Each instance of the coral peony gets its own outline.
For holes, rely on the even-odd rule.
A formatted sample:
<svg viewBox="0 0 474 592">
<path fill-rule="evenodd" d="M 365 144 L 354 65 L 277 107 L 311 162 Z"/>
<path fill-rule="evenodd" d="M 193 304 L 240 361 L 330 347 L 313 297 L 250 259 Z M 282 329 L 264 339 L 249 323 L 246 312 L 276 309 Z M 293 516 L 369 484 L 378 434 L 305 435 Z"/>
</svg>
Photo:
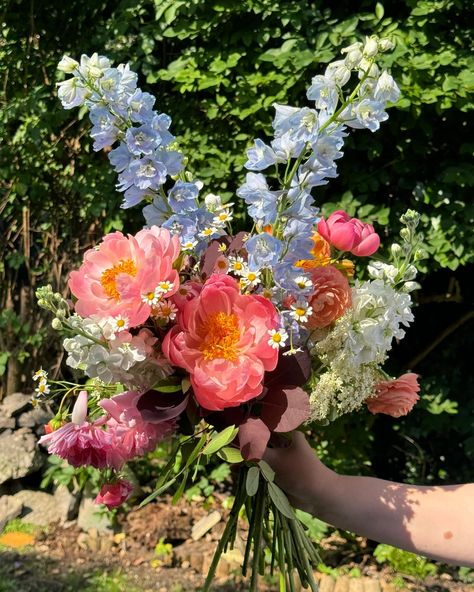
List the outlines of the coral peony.
<svg viewBox="0 0 474 592">
<path fill-rule="evenodd" d="M 107 431 L 111 438 L 112 446 L 108 452 L 108 464 L 119 470 L 125 462 L 137 456 L 142 456 L 148 452 L 152 451 L 161 440 L 172 433 L 175 427 L 175 422 L 170 420 L 159 423 L 152 423 L 144 421 L 140 412 L 137 408 L 137 403 L 143 393 L 129 391 L 100 402 L 100 406 L 107 411 L 110 416 L 106 423 Z"/>
<path fill-rule="evenodd" d="M 374 414 L 381 413 L 389 415 L 396 418 L 406 415 L 411 411 L 415 404 L 419 399 L 418 393 L 420 389 L 416 374 L 412 373 L 407 373 L 394 380 L 385 381 L 378 383 L 375 387 L 375 395 L 366 401 L 369 411 Z"/>
<path fill-rule="evenodd" d="M 169 331 L 163 342 L 163 351 L 172 363 L 189 371 L 196 399 L 205 409 L 216 410 L 236 406 L 257 396 L 262 392 L 262 381 L 264 373 L 275 368 L 278 360 L 278 351 L 269 345 L 268 331 L 279 326 L 278 312 L 270 301 L 258 295 L 244 295 L 240 293 L 238 281 L 228 275 L 214 274 L 205 283 L 199 295 L 186 303 L 178 316 L 178 324 Z"/>
<path fill-rule="evenodd" d="M 313 283 L 314 289 L 313 295 L 308 299 L 309 304 L 313 310 L 313 314 L 308 318 L 307 326 L 312 329 L 325 327 L 329 325 L 344 314 L 345 310 L 351 305 L 351 290 L 347 279 L 340 271 L 333 266 L 329 265 L 324 267 L 317 267 L 311 271 L 311 279 Z"/>
<path fill-rule="evenodd" d="M 40 438 L 39 443 L 47 446 L 49 454 L 55 454 L 64 459 L 74 467 L 85 466 L 92 466 L 99 469 L 108 468 L 108 457 L 111 447 L 111 436 L 97 423 L 92 424 L 86 421 L 87 413 L 87 395 L 86 391 L 81 391 L 73 409 L 71 422 L 65 424 L 58 429 L 46 434 Z"/>
<path fill-rule="evenodd" d="M 95 504 L 105 504 L 109 510 L 119 506 L 127 500 L 131 496 L 133 489 L 133 484 L 129 481 L 124 479 L 120 479 L 113 483 L 107 483 L 102 486 L 95 500 Z"/>
<path fill-rule="evenodd" d="M 344 210 L 338 210 L 329 216 L 327 220 L 321 219 L 318 223 L 317 230 L 320 235 L 333 246 L 342 251 L 348 251 L 357 256 L 369 256 L 376 252 L 380 245 L 380 238 L 374 230 L 373 226 L 369 224 L 365 224 L 356 218 L 351 218 Z"/>
<path fill-rule="evenodd" d="M 173 295 L 179 287 L 179 275 L 172 265 L 179 255 L 180 245 L 178 237 L 170 234 L 168 230 L 154 226 L 149 229 L 143 229 L 134 236 L 125 237 L 120 231 L 106 235 L 97 249 L 92 249 L 86 252 L 83 263 L 78 271 L 74 271 L 70 274 L 69 285 L 71 292 L 78 298 L 74 308 L 80 316 L 116 317 L 120 315 L 127 320 L 129 327 L 134 327 L 144 322 L 149 316 L 152 308 L 161 298 Z"/>
</svg>

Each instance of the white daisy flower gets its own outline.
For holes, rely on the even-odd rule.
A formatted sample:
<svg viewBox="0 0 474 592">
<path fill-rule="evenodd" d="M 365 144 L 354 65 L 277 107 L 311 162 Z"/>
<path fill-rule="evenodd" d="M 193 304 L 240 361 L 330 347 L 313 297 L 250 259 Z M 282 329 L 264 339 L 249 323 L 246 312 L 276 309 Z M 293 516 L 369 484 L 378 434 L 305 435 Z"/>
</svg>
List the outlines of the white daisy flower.
<svg viewBox="0 0 474 592">
<path fill-rule="evenodd" d="M 47 372 L 41 368 L 35 372 L 32 377 L 34 381 L 38 380 L 42 381 L 46 380 L 47 376 Z"/>
<path fill-rule="evenodd" d="M 157 289 L 161 294 L 165 294 L 169 292 L 173 289 L 174 285 L 173 282 L 168 281 L 164 281 L 159 283 Z"/>
<path fill-rule="evenodd" d="M 246 263 L 245 263 L 243 258 L 239 256 L 231 256 L 228 258 L 229 264 L 229 270 L 240 277 L 247 269 Z"/>
<path fill-rule="evenodd" d="M 268 341 L 268 343 L 272 348 L 277 349 L 284 347 L 288 338 L 288 334 L 283 328 L 279 330 L 272 329 L 268 331 L 270 338 Z"/>
<path fill-rule="evenodd" d="M 142 302 L 151 306 L 156 306 L 158 303 L 163 293 L 164 292 L 157 287 L 154 291 L 151 291 L 142 295 L 141 298 Z"/>
<path fill-rule="evenodd" d="M 114 333 L 115 332 L 120 332 L 126 330 L 128 327 L 129 320 L 127 316 L 118 315 L 112 319 L 112 324 Z"/>
<path fill-rule="evenodd" d="M 194 248 L 198 243 L 198 241 L 192 240 L 188 241 L 186 241 L 182 243 L 181 244 L 182 250 L 186 251 L 190 251 L 194 249 Z"/>
<path fill-rule="evenodd" d="M 307 304 L 307 303 L 303 301 L 299 301 L 291 305 L 291 317 L 297 321 L 301 323 L 306 323 L 311 315 L 312 315 L 313 311 L 312 307 Z"/>
<path fill-rule="evenodd" d="M 41 379 L 39 383 L 37 388 L 35 388 L 35 392 L 40 396 L 41 395 L 46 395 L 50 393 L 50 387 L 45 379 Z"/>
<path fill-rule="evenodd" d="M 307 277 L 303 275 L 302 275 L 295 278 L 294 281 L 298 288 L 302 290 L 308 289 L 312 287 L 313 285 L 312 281 Z"/>
<path fill-rule="evenodd" d="M 171 302 L 167 300 L 158 303 L 158 304 L 154 309 L 153 314 L 161 319 L 168 321 L 172 321 L 176 319 L 176 315 L 178 310 L 176 306 Z"/>
<path fill-rule="evenodd" d="M 229 209 L 225 209 L 221 211 L 217 213 L 217 214 L 213 219 L 213 223 L 217 226 L 222 226 L 229 222 L 233 220 L 233 216 L 231 210 Z"/>
<path fill-rule="evenodd" d="M 218 229 L 215 227 L 211 226 L 204 228 L 200 233 L 199 231 L 199 236 L 202 238 L 209 238 L 218 233 Z"/>
<path fill-rule="evenodd" d="M 245 287 L 254 287 L 258 285 L 261 281 L 261 271 L 252 271 L 246 268 L 241 275 L 242 276 L 241 281 Z"/>
</svg>

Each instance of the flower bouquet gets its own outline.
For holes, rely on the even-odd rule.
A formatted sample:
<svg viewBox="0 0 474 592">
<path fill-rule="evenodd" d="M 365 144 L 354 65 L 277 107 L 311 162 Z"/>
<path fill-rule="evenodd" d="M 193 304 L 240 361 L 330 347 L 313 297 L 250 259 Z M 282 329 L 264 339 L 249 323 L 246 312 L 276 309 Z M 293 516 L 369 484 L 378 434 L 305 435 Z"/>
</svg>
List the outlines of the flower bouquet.
<svg viewBox="0 0 474 592">
<path fill-rule="evenodd" d="M 142 203 L 146 226 L 133 235 L 112 232 L 85 254 L 82 265 L 68 277 L 72 300 L 65 300 L 48 286 L 38 290 L 38 304 L 54 313 L 53 327 L 63 333 L 68 366 L 89 379 L 73 382 L 49 380 L 42 368 L 35 374 L 37 398 L 62 395 L 58 411 L 40 442 L 75 467 L 92 466 L 103 471 L 104 482 L 96 501 L 112 508 L 130 498 L 133 487 L 122 475 L 126 462 L 152 451 L 163 438 L 173 439 L 173 450 L 147 502 L 173 487 L 175 502 L 195 477 L 197 468 L 215 455 L 236 466 L 235 499 L 203 589 L 209 591 L 220 555 L 234 543 L 240 514 L 245 513 L 248 529 L 242 572 L 250 572 L 250 590 L 257 590 L 259 574 L 278 566 L 281 590 L 295 590 L 295 571 L 304 587 L 317 588 L 312 574 L 319 555 L 268 465 L 262 459 L 267 446 L 285 446 L 295 429 L 310 421 L 328 421 L 368 404 L 369 410 L 398 416 L 407 413 L 418 399 L 416 375 L 408 374 L 393 382 L 381 369 L 394 338 L 400 339 L 412 319 L 410 291 L 416 288 L 414 262 L 419 256 L 416 212 L 406 212 L 400 243 L 391 246 L 387 260 L 377 255 L 381 240 L 372 226 L 340 210 L 323 219 L 310 192 L 337 175 L 337 161 L 350 128 L 376 131 L 387 116 L 385 105 L 399 98 L 399 90 L 391 75 L 377 66 L 378 55 L 393 48 L 389 40 L 372 37 L 342 50 L 343 56 L 313 78 L 306 94 L 313 108 L 275 104 L 274 138 L 268 145 L 258 138 L 248 152 L 246 181 L 235 191 L 240 203 L 226 203 L 217 195 L 203 192 L 203 184 L 185 170 L 185 159 L 170 129 L 171 117 L 154 109 L 155 97 L 137 88 L 137 75 L 125 64 L 114 68 L 105 56 L 82 56 L 80 62 L 64 56 L 58 69 L 72 76 L 59 83 L 59 96 L 65 109 L 77 107 L 89 112 L 95 151 L 106 147 L 126 208 Z M 238 232 L 232 229 L 233 215 L 245 212 L 252 228 Z M 360 258 L 371 258 L 359 268 Z"/>
</svg>

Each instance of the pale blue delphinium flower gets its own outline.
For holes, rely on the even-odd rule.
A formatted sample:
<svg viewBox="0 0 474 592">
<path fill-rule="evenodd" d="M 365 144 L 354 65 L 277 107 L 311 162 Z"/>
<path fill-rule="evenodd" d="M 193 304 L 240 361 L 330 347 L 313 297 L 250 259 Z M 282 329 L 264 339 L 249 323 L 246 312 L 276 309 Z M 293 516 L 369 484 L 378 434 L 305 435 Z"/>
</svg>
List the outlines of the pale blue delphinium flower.
<svg viewBox="0 0 474 592">
<path fill-rule="evenodd" d="M 156 195 L 154 198 L 152 203 L 144 207 L 142 211 L 145 218 L 146 224 L 149 227 L 154 225 L 158 226 L 162 226 L 170 217 L 172 213 L 165 199 L 160 195 Z"/>
<path fill-rule="evenodd" d="M 155 114 L 153 107 L 156 100 L 154 96 L 146 92 L 137 89 L 127 100 L 131 120 L 136 123 L 146 123 L 150 121 Z"/>
<path fill-rule="evenodd" d="M 318 114 L 316 110 L 305 107 L 300 109 L 282 105 L 274 104 L 276 113 L 274 118 L 273 125 L 275 132 L 275 137 L 279 137 L 288 132 L 293 140 L 312 143 L 317 140 L 319 127 Z"/>
<path fill-rule="evenodd" d="M 61 101 L 62 105 L 65 109 L 71 109 L 83 105 L 85 101 L 90 95 L 90 91 L 78 78 L 74 77 L 58 83 L 58 96 Z"/>
<path fill-rule="evenodd" d="M 375 87 L 374 93 L 374 97 L 376 101 L 385 102 L 396 102 L 399 98 L 401 93 L 398 86 L 391 75 L 389 75 L 387 71 L 383 71 L 378 80 Z"/>
<path fill-rule="evenodd" d="M 140 189 L 133 185 L 127 189 L 124 193 L 123 201 L 121 207 L 125 209 L 132 207 L 144 200 L 147 195 L 151 196 L 149 191 L 144 189 Z"/>
<path fill-rule="evenodd" d="M 90 119 L 93 124 L 90 134 L 94 140 L 93 149 L 94 151 L 98 151 L 107 146 L 110 146 L 116 142 L 118 135 L 120 131 L 119 126 L 120 125 L 117 119 L 107 108 L 94 106 L 90 111 Z"/>
<path fill-rule="evenodd" d="M 169 132 L 169 128 L 171 124 L 171 117 L 164 113 L 154 115 L 150 125 L 159 135 L 161 139 L 160 146 L 167 146 L 175 140 L 175 137 Z"/>
<path fill-rule="evenodd" d="M 307 89 L 307 99 L 315 101 L 316 109 L 323 109 L 330 113 L 334 113 L 339 99 L 338 94 L 338 87 L 335 81 L 332 77 L 320 75 L 317 76 L 313 77 L 311 86 Z"/>
<path fill-rule="evenodd" d="M 184 215 L 176 214 L 172 214 L 162 225 L 163 227 L 168 229 L 171 233 L 179 236 L 181 243 L 184 243 L 194 241 L 198 232 L 196 220 Z"/>
<path fill-rule="evenodd" d="M 245 246 L 249 257 L 248 260 L 249 268 L 252 270 L 260 269 L 265 267 L 270 268 L 277 263 L 282 252 L 283 244 L 280 240 L 266 233 L 262 233 L 253 236 L 246 241 Z"/>
<path fill-rule="evenodd" d="M 182 171 L 184 167 L 183 162 L 183 154 L 177 151 L 161 149 L 161 147 L 155 151 L 155 158 L 163 163 L 167 170 L 169 176 L 176 176 Z"/>
<path fill-rule="evenodd" d="M 277 162 L 277 157 L 272 148 L 259 139 L 255 139 L 253 147 L 247 150 L 248 161 L 244 165 L 246 169 L 259 171 L 265 169 Z"/>
<path fill-rule="evenodd" d="M 290 132 L 286 132 L 271 142 L 271 146 L 276 156 L 278 162 L 286 162 L 292 158 L 298 158 L 305 146 L 305 142 L 293 139 Z"/>
<path fill-rule="evenodd" d="M 178 180 L 168 193 L 168 202 L 174 213 L 180 213 L 189 212 L 198 208 L 197 201 L 199 190 L 198 186 L 194 183 L 179 181 Z"/>
<path fill-rule="evenodd" d="M 121 192 L 134 185 L 140 189 L 158 189 L 165 182 L 167 173 L 166 166 L 162 163 L 149 157 L 131 160 L 129 167 L 119 175 L 119 182 L 117 186 Z"/>
<path fill-rule="evenodd" d="M 353 128 L 358 129 L 366 128 L 373 132 L 377 131 L 380 127 L 380 123 L 388 119 L 388 115 L 384 110 L 384 103 L 368 99 L 363 99 L 354 106 L 353 111 L 353 116 L 356 118 L 345 121 L 346 125 Z"/>
<path fill-rule="evenodd" d="M 236 192 L 238 196 L 244 199 L 248 206 L 248 211 L 251 217 L 258 223 L 266 225 L 275 223 L 277 214 L 278 200 L 281 192 L 275 192 L 271 191 L 263 174 L 247 173 L 246 177 L 246 181 Z"/>
<path fill-rule="evenodd" d="M 146 155 L 151 155 L 155 149 L 161 144 L 161 138 L 150 125 L 145 124 L 138 127 L 129 128 L 126 133 L 125 138 L 127 146 L 131 153 L 137 156 Z"/>
<path fill-rule="evenodd" d="M 109 160 L 116 172 L 121 172 L 128 168 L 133 157 L 125 143 L 121 143 L 118 147 L 110 151 L 108 155 Z"/>
</svg>

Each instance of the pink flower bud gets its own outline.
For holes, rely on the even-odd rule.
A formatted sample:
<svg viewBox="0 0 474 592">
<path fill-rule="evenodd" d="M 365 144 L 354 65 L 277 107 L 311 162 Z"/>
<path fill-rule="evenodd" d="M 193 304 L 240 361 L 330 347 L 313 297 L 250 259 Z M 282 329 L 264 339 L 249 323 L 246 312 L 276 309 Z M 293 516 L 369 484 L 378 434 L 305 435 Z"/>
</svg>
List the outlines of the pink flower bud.
<svg viewBox="0 0 474 592">
<path fill-rule="evenodd" d="M 105 504 L 109 510 L 119 506 L 129 498 L 133 490 L 133 484 L 127 480 L 121 479 L 113 483 L 109 483 L 105 484 L 101 487 L 100 491 L 95 500 L 95 504 Z"/>
<path fill-rule="evenodd" d="M 88 411 L 88 394 L 86 390 L 82 390 L 79 394 L 73 408 L 71 420 L 72 424 L 81 425 L 86 419 Z"/>
<path fill-rule="evenodd" d="M 356 218 L 351 218 L 345 211 L 339 210 L 330 215 L 327 220 L 322 219 L 319 221 L 317 229 L 319 234 L 335 248 L 342 251 L 348 251 L 357 256 L 368 256 L 373 254 L 378 248 L 380 244 L 380 238 L 375 232 L 373 226 L 369 224 L 365 224 Z"/>
<path fill-rule="evenodd" d="M 386 414 L 396 418 L 406 415 L 410 412 L 419 398 L 418 392 L 420 388 L 417 375 L 413 373 L 407 373 L 394 380 L 383 381 L 375 386 L 375 396 L 366 401 L 368 409 L 372 414 L 381 413 Z"/>
</svg>

